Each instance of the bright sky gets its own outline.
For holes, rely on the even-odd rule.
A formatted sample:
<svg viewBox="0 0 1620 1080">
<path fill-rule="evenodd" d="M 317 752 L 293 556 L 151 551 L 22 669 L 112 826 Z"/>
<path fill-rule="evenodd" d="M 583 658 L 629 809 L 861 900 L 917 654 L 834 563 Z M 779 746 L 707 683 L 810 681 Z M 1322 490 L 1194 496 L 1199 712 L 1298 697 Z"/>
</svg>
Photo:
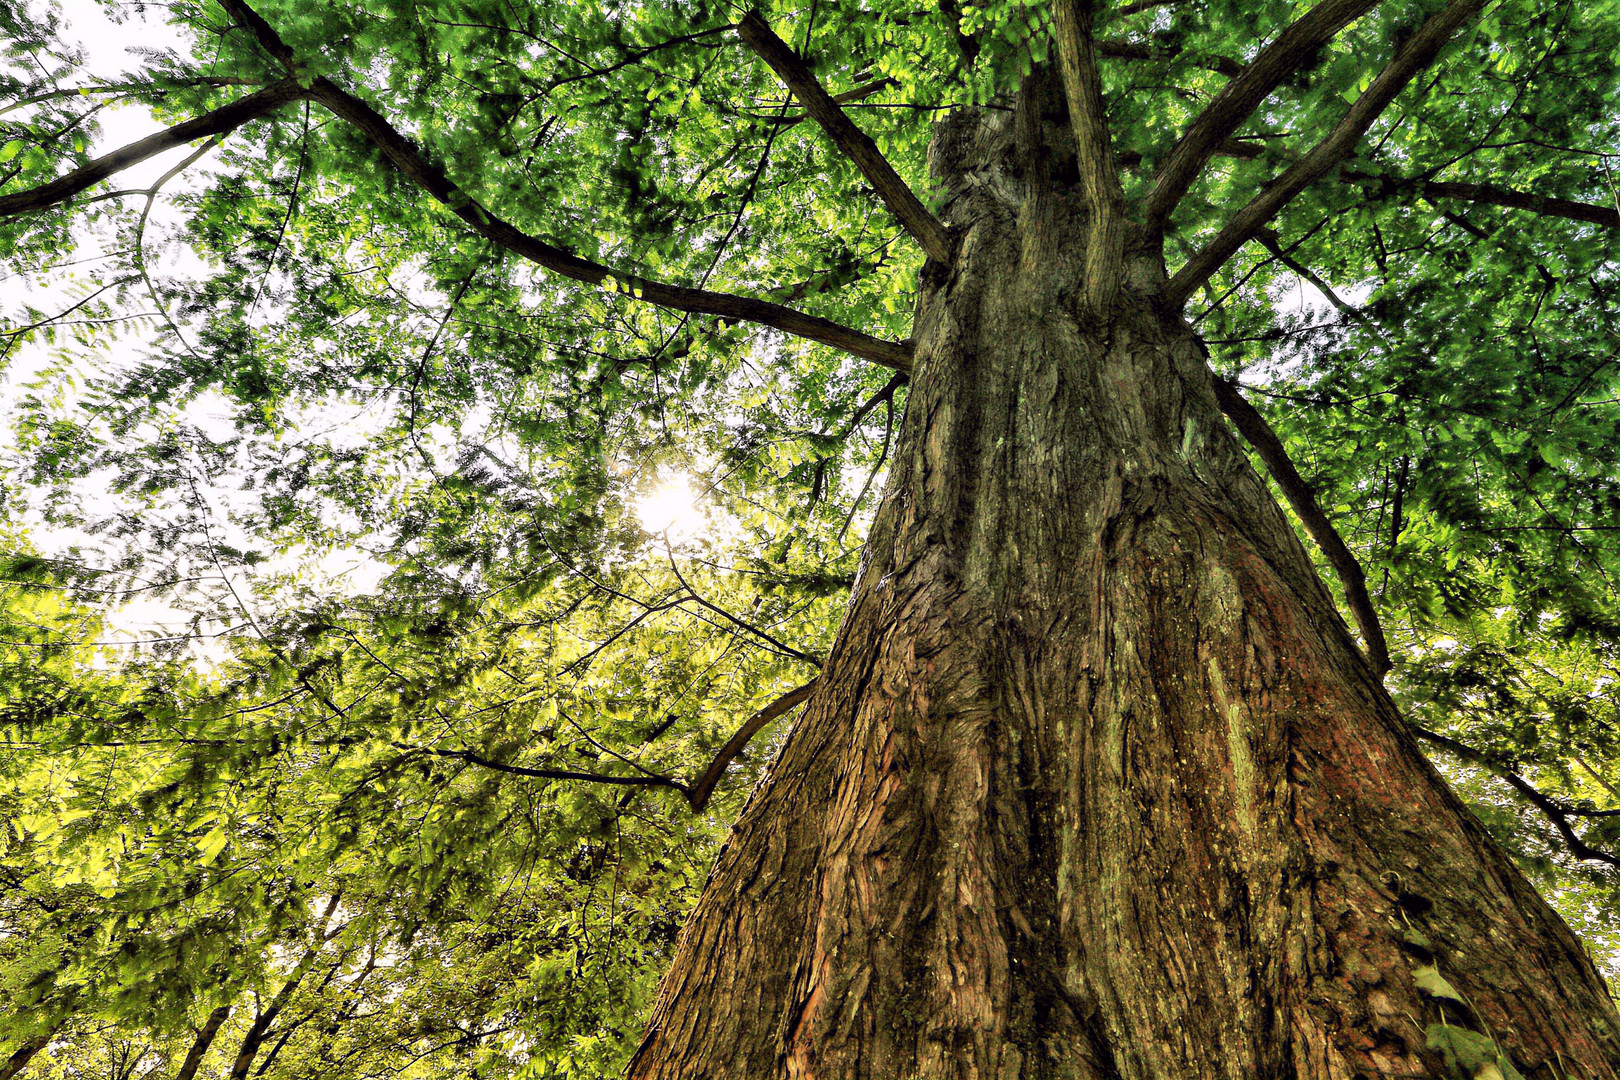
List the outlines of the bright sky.
<svg viewBox="0 0 1620 1080">
<path fill-rule="evenodd" d="M 115 22 L 106 6 L 94 0 L 62 0 L 61 9 L 67 22 L 64 37 L 85 47 L 85 70 L 78 81 L 90 83 L 142 68 L 144 51 L 171 49 L 184 52 L 186 42 L 164 21 L 166 5 L 149 5 L 144 12 L 126 4 L 115 5 L 123 20 Z M 108 640 L 161 636 L 179 631 L 189 616 L 160 597 L 145 597 L 125 605 L 110 618 Z M 52 359 L 48 347 L 38 343 L 16 350 L 7 362 L 0 388 L 0 424 L 4 424 L 4 445 L 9 448 L 12 436 L 9 426 L 17 397 Z M 99 113 L 101 132 L 93 151 L 104 152 L 146 136 L 161 127 L 146 108 L 116 105 Z M 330 553 L 314 561 L 314 576 L 340 582 L 353 592 L 372 589 L 386 568 L 358 552 Z M 81 530 L 48 526 L 36 510 L 19 515 L 32 543 L 47 555 L 62 556 L 72 547 L 82 547 L 87 561 L 95 564 L 96 539 Z M 59 278 L 37 282 L 4 281 L 3 310 L 15 311 L 14 303 L 27 302 L 47 311 L 63 309 L 79 297 L 72 282 Z M 186 419 L 211 437 L 226 437 L 233 431 L 227 402 L 218 395 L 204 395 L 187 410 Z M 133 189 L 145 187 L 192 151 L 189 147 L 171 151 L 120 174 L 119 187 Z M 218 487 L 203 493 L 216 511 L 215 536 L 241 542 L 244 534 L 229 523 L 228 488 Z M 77 493 L 90 516 L 106 515 L 118 505 L 112 493 L 92 483 L 81 485 Z M 311 560 L 308 552 L 292 551 L 264 566 L 265 572 L 285 571 Z M 166 270 L 182 272 L 198 264 L 184 252 L 168 248 Z M 154 208 L 151 231 L 155 234 L 171 220 L 168 206 L 160 199 Z M 204 661 L 221 654 L 217 644 L 204 639 L 192 651 Z M 246 573 L 234 571 L 233 582 L 244 598 L 252 594 Z M 88 252 L 101 245 L 88 235 L 83 241 Z M 171 189 L 184 190 L 185 177 L 171 182 Z M 192 169 L 207 169 L 206 158 Z"/>
<path fill-rule="evenodd" d="M 165 7 L 155 4 L 140 12 L 131 5 L 115 6 L 126 17 L 116 22 L 98 0 L 65 0 L 66 36 L 86 50 L 85 83 L 103 81 L 115 73 L 140 69 L 145 51 L 171 49 L 184 52 L 186 42 L 164 21 Z M 676 473 L 662 476 L 655 487 L 636 504 L 646 530 L 677 545 L 704 532 L 709 522 L 687 476 Z M 308 552 L 295 549 L 269 562 L 261 572 L 287 571 L 301 565 L 304 573 L 355 594 L 373 589 L 387 568 L 358 551 L 327 553 L 314 560 Z M 163 636 L 180 630 L 188 616 L 158 596 L 128 603 L 111 617 L 111 639 Z M 150 134 L 161 126 L 145 108 L 124 106 L 106 109 L 100 114 L 101 132 L 94 149 L 102 153 Z M 48 348 L 38 344 L 15 351 L 0 382 L 0 424 L 8 424 L 17 396 L 51 360 Z M 94 564 L 95 539 L 81 530 L 48 526 L 36 511 L 21 515 L 31 541 L 47 555 L 62 555 L 77 545 Z M 14 279 L 5 283 L 11 302 L 26 301 L 46 310 L 61 310 L 78 297 L 64 280 L 23 283 Z M 233 431 L 228 403 L 217 394 L 205 394 L 188 408 L 185 417 L 212 438 L 225 438 Z M 306 432 L 327 430 L 327 437 L 342 438 L 347 428 L 361 440 L 368 425 L 363 410 L 336 406 L 304 418 Z M 144 188 L 191 151 L 179 148 L 120 175 L 119 188 Z M 216 538 L 242 543 L 246 535 L 229 524 L 230 487 L 216 486 L 204 494 L 215 509 Z M 115 510 L 115 496 L 94 484 L 81 486 L 78 494 L 91 517 Z M 198 265 L 184 251 L 166 250 L 168 272 L 183 272 Z M 171 221 L 169 208 L 160 199 L 153 213 L 153 234 Z M 233 584 L 244 599 L 252 594 L 246 571 L 232 570 Z M 218 648 L 203 640 L 193 651 L 202 660 L 219 654 Z M 170 182 L 169 190 L 184 190 L 187 182 L 185 176 Z M 208 168 L 206 158 L 188 176 Z M 96 241 L 86 237 L 87 251 Z"/>
</svg>

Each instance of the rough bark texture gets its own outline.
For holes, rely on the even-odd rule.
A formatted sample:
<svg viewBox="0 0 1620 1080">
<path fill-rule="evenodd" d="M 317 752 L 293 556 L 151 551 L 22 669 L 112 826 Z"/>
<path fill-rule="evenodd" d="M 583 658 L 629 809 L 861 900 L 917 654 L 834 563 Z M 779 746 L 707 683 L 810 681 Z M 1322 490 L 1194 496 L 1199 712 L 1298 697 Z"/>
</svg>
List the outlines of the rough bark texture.
<svg viewBox="0 0 1620 1080">
<path fill-rule="evenodd" d="M 1220 418 L 1200 342 L 1154 302 L 1165 276 L 1157 257 L 1131 256 L 1113 320 L 1088 326 L 1080 316 L 1086 228 L 1060 99 L 1036 87 L 1021 94 L 1016 111 L 957 112 L 937 131 L 932 162 L 961 251 L 951 271 L 925 281 L 916 323 L 917 363 L 899 450 L 847 616 L 815 694 L 730 838 L 684 936 L 630 1075 L 638 1080 L 717 1078 L 1329 1078 L 1451 1075 L 1437 1041 L 1458 1030 L 1489 1034 L 1526 1078 L 1620 1076 L 1619 1019 L 1584 951 L 1428 765 L 1346 630 L 1299 542 Z"/>
</svg>

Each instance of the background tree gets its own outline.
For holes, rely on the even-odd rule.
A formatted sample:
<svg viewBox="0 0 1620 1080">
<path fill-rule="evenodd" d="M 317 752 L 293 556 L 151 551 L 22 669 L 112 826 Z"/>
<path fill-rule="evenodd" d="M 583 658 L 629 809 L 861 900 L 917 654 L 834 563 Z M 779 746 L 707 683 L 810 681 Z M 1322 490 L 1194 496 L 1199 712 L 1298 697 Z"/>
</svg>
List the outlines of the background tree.
<svg viewBox="0 0 1620 1080">
<path fill-rule="evenodd" d="M 214 1042 L 319 1073 L 337 1062 L 297 1048 L 371 945 L 409 956 L 407 984 L 435 985 L 431 949 L 543 860 L 558 888 L 512 918 L 542 928 L 611 864 L 610 929 L 623 883 L 637 914 L 593 948 L 626 988 L 665 963 L 680 880 L 755 773 L 729 769 L 748 738 L 808 699 L 695 909 L 633 1075 L 1614 1075 L 1620 1024 L 1591 961 L 1479 825 L 1490 827 L 1600 949 L 1612 921 L 1619 772 L 1612 722 L 1615 492 L 1613 11 L 1552 2 L 1055 5 L 812 5 L 752 12 L 720 6 L 224 4 L 171 6 L 188 46 L 129 73 L 84 72 L 50 12 L 8 7 L 13 107 L 4 118 L 4 257 L 29 279 L 74 278 L 59 306 L 20 309 L 6 340 L 58 347 L 19 404 L 12 480 L 52 522 L 97 525 L 108 562 L 52 570 L 87 603 L 167 588 L 229 643 L 230 662 L 200 672 L 175 656 L 119 671 L 93 705 L 18 676 L 13 873 L 36 888 L 79 888 L 63 929 L 111 924 L 62 963 L 24 962 L 31 1010 L 7 1031 L 23 1061 L 82 1029 L 138 1072 L 134 1012 L 180 1065 L 223 1007 Z M 618 1054 L 633 994 L 514 1003 L 531 1061 L 587 1070 Z M 662 469 L 695 477 L 720 522 L 703 541 L 650 543 L 632 508 Z M 146 104 L 167 127 L 110 153 L 91 147 L 99 114 L 117 100 Z M 361 548 L 389 569 L 375 591 L 319 583 L 314 553 Z M 226 941 L 260 960 L 227 980 L 184 972 Z M 1462 779 L 1471 817 L 1416 751 L 1415 733 Z M 581 947 L 584 920 L 562 937 L 530 933 L 517 956 Z M 128 948 L 129 998 L 88 974 Z M 1307 550 L 1337 582 L 1360 643 L 1347 632 Z M 492 1018 L 461 1027 L 468 1053 L 508 1030 Z M 153 939 L 128 934 L 130 909 L 165 911 Z M 408 1033 L 372 1038 L 378 1053 L 415 1053 Z M 1246 459 L 1245 444 L 1294 515 L 1286 519 Z"/>
</svg>

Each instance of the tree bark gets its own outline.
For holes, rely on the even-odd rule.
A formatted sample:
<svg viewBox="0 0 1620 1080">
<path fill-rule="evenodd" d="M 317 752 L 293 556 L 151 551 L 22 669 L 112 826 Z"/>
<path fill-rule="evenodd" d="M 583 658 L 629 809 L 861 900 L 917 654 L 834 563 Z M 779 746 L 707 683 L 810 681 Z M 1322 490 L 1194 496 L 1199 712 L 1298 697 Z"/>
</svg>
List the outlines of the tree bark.
<svg viewBox="0 0 1620 1080">
<path fill-rule="evenodd" d="M 214 1041 L 220 1028 L 231 1012 L 231 1005 L 223 1005 L 212 1010 L 197 1034 L 174 1080 L 193 1080 L 203 1060 Z"/>
<path fill-rule="evenodd" d="M 737 825 L 688 924 L 629 1075 L 637 1080 L 911 1078 L 1304 1078 L 1496 1076 L 1613 1078 L 1620 1074 L 1620 1017 L 1582 948 L 1429 765 L 1345 627 L 1296 536 L 1220 417 L 1201 343 L 1159 300 L 1166 277 L 1159 257 L 1128 245 L 1114 314 L 1098 322 L 1083 307 L 1087 224 L 1060 97 L 1032 83 L 1011 112 L 959 110 L 938 129 L 930 156 L 946 220 L 962 237 L 954 267 L 925 272 L 916 323 L 917 361 L 896 459 L 843 626 L 807 708 Z"/>
<path fill-rule="evenodd" d="M 51 1035 L 41 1035 L 28 1038 L 0 1065 L 0 1080 L 9 1080 L 22 1070 L 33 1058 L 51 1042 Z"/>
</svg>

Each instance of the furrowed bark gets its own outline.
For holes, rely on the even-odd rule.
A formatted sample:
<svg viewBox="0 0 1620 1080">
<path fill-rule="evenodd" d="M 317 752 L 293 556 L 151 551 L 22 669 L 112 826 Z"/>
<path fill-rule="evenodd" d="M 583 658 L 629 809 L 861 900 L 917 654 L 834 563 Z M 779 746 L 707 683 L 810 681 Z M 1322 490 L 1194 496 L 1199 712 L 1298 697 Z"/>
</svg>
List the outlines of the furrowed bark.
<svg viewBox="0 0 1620 1080">
<path fill-rule="evenodd" d="M 1612 1080 L 1620 1075 L 1620 1019 L 1581 947 L 1435 773 L 1357 648 L 1292 528 L 1222 418 L 1201 345 L 1183 321 L 1154 304 L 1155 256 L 1131 256 L 1112 318 L 1099 323 L 1083 300 L 1087 198 L 1079 182 L 1039 178 L 1038 163 L 1067 141 L 1054 109 L 1028 94 L 1013 112 L 960 110 L 937 129 L 931 160 L 961 246 L 951 272 L 924 281 L 917 314 L 918 361 L 890 476 L 842 627 L 812 696 L 733 831 L 683 936 L 629 1075 L 634 1080 L 1214 1080 L 1311 1080 L 1450 1076 L 1439 1041 L 1459 1030 L 1500 1050 L 1499 1073 Z M 1435 997 L 1430 968 L 1472 1004 Z"/>
<path fill-rule="evenodd" d="M 220 1028 L 231 1012 L 231 1005 L 216 1007 L 211 1012 L 198 1032 L 174 1080 L 193 1080 L 203 1059 L 212 1045 Z"/>
<path fill-rule="evenodd" d="M 1148 232 L 1157 233 L 1208 162 L 1268 96 L 1346 26 L 1378 5 L 1379 0 L 1323 0 L 1284 30 L 1272 43 L 1261 50 L 1242 72 L 1217 94 L 1173 147 L 1156 174 L 1154 186 L 1142 205 Z"/>
<path fill-rule="evenodd" d="M 251 121 L 268 115 L 287 103 L 308 97 L 310 93 L 294 79 L 286 79 L 194 119 L 173 126 L 107 154 L 53 181 L 35 188 L 0 197 L 0 218 L 35 212 L 63 203 L 105 179 L 164 152 L 200 139 L 229 133 Z"/>
<path fill-rule="evenodd" d="M 911 344 L 879 339 L 828 320 L 762 300 L 661 283 L 586 260 L 528 234 L 490 212 L 449 178 L 446 172 L 392 126 L 380 112 L 323 76 L 312 79 L 308 96 L 361 131 L 403 175 L 465 222 L 473 231 L 501 247 L 559 275 L 669 309 L 737 321 L 752 322 L 830 346 L 897 371 L 910 370 Z M 220 0 L 233 17 L 253 29 L 263 47 L 285 65 L 296 71 L 298 61 L 270 26 L 241 0 Z"/>
<path fill-rule="evenodd" d="M 1099 317 L 1108 317 L 1121 281 L 1126 230 L 1124 200 L 1108 127 L 1092 32 L 1093 16 L 1091 0 L 1053 0 L 1053 38 L 1070 119 L 1089 222 L 1085 243 L 1087 261 L 1084 288 L 1089 305 Z"/>
<path fill-rule="evenodd" d="M 1212 385 L 1220 407 L 1251 447 L 1255 449 L 1307 532 L 1340 577 L 1346 600 L 1362 636 L 1368 661 L 1379 678 L 1387 673 L 1391 665 L 1387 642 L 1369 594 L 1364 573 L 1358 561 L 1316 501 L 1313 490 L 1296 469 L 1270 423 L 1243 396 L 1235 383 L 1216 377 Z"/>
<path fill-rule="evenodd" d="M 1362 136 L 1416 75 L 1433 63 L 1455 32 L 1482 10 L 1487 0 L 1454 0 L 1427 20 L 1419 30 L 1398 49 L 1395 56 L 1351 106 L 1332 132 L 1245 206 L 1204 249 L 1198 252 L 1172 277 L 1165 290 L 1165 303 L 1178 310 L 1196 289 L 1294 197 L 1352 153 Z"/>
<path fill-rule="evenodd" d="M 843 153 L 855 164 L 902 226 L 923 248 L 928 257 L 943 264 L 951 260 L 951 241 L 943 225 L 915 195 L 878 148 L 875 142 L 855 125 L 816 79 L 808 67 L 755 11 L 748 12 L 737 26 L 740 38 L 767 63 Z"/>
</svg>

